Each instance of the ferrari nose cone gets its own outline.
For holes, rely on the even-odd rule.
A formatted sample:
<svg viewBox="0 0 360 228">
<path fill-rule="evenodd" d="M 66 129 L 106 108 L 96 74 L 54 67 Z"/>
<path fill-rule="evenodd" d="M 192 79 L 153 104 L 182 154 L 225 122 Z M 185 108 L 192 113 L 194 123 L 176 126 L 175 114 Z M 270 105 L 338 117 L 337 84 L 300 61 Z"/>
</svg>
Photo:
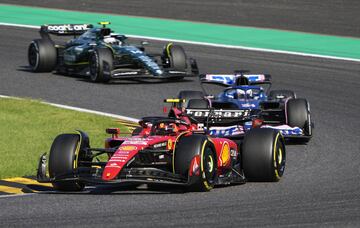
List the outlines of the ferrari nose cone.
<svg viewBox="0 0 360 228">
<path fill-rule="evenodd" d="M 117 176 L 121 169 L 121 166 L 115 162 L 111 162 L 113 163 L 109 163 L 105 168 L 102 175 L 102 179 L 105 180 L 111 180 L 115 178 Z"/>
</svg>

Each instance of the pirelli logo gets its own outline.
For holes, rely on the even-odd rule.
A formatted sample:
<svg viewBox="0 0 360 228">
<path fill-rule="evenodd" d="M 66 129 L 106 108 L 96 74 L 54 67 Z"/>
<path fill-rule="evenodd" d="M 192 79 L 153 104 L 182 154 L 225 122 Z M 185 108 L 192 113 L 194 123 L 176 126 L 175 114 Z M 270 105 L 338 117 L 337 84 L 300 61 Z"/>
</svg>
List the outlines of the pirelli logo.
<svg viewBox="0 0 360 228">
<path fill-rule="evenodd" d="M 218 110 L 198 109 L 187 109 L 186 112 L 189 115 L 196 117 L 207 117 L 210 115 L 214 117 L 231 118 L 241 118 L 249 115 L 251 111 L 247 110 Z"/>
</svg>

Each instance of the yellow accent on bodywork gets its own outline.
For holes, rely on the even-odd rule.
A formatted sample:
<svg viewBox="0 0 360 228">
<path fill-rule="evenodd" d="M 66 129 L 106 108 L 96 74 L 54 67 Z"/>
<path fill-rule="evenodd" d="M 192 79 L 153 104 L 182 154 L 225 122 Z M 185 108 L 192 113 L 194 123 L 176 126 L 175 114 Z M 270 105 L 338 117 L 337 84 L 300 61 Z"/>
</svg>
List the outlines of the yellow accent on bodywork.
<svg viewBox="0 0 360 228">
<path fill-rule="evenodd" d="M 221 164 L 222 166 L 227 164 L 230 160 L 230 147 L 229 143 L 225 141 L 223 144 L 220 157 L 221 159 Z"/>
<path fill-rule="evenodd" d="M 185 103 L 185 99 L 177 99 L 173 98 L 175 99 L 170 98 L 169 99 L 165 99 L 164 102 L 167 103 Z"/>
<path fill-rule="evenodd" d="M 65 62 L 66 65 L 85 65 L 90 63 L 88 62 L 81 62 L 75 63 Z"/>
<path fill-rule="evenodd" d="M 8 193 L 13 194 L 24 194 L 24 193 L 21 188 L 17 188 L 5 186 L 0 186 L 0 192 Z"/>
<path fill-rule="evenodd" d="M 26 185 L 37 185 L 50 187 L 53 186 L 49 183 L 40 183 L 37 181 L 36 180 L 22 177 L 17 177 L 13 178 L 1 179 L 5 181 L 18 183 Z"/>
</svg>

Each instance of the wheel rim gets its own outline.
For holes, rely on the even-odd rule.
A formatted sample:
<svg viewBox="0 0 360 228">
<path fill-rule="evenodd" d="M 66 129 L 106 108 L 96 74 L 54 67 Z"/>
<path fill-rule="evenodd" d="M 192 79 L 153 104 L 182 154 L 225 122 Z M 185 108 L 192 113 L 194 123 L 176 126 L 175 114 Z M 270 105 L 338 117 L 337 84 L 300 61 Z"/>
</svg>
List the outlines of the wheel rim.
<svg viewBox="0 0 360 228">
<path fill-rule="evenodd" d="M 279 179 L 283 174 L 285 169 L 286 157 L 285 151 L 283 147 L 283 144 L 279 141 L 278 140 L 276 151 L 276 153 L 274 157 L 275 159 L 274 164 L 277 171 L 277 175 Z"/>
<path fill-rule="evenodd" d="M 96 81 L 98 77 L 98 61 L 97 54 L 95 53 L 91 56 L 90 63 L 90 76 L 92 81 Z"/>
<path fill-rule="evenodd" d="M 211 185 L 213 185 L 215 180 L 216 172 L 216 166 L 214 156 L 212 149 L 208 147 L 209 148 L 206 148 L 203 159 L 204 169 L 205 178 L 207 182 Z"/>
<path fill-rule="evenodd" d="M 33 42 L 30 46 L 29 51 L 29 65 L 34 69 L 36 69 L 38 65 L 39 59 L 39 54 L 38 49 L 34 43 Z"/>
</svg>

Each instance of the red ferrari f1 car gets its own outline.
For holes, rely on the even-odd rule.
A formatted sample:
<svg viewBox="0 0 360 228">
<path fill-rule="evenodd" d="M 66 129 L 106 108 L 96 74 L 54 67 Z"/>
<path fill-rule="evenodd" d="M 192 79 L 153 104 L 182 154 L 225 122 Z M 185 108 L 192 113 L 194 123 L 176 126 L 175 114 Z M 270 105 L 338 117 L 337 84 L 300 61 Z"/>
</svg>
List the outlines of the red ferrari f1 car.
<svg viewBox="0 0 360 228">
<path fill-rule="evenodd" d="M 216 185 L 240 184 L 248 181 L 279 181 L 284 172 L 286 158 L 284 140 L 280 132 L 273 129 L 256 128 L 246 133 L 243 141 L 239 143 L 225 138 L 215 138 L 211 137 L 198 127 L 198 123 L 190 117 L 184 116 L 180 118 L 156 117 L 146 117 L 139 121 L 140 127 L 134 130 L 130 137 L 122 137 L 118 128 L 105 129 L 111 136 L 105 140 L 105 148 L 91 148 L 88 136 L 80 130 L 75 134 L 62 134 L 56 137 L 51 147 L 48 162 L 46 154 L 42 155 L 39 162 L 37 178 L 39 182 L 51 182 L 55 189 L 62 191 L 82 191 L 86 185 L 97 185 L 110 184 L 115 185 L 138 184 L 162 185 L 167 184 L 181 186 L 188 191 L 209 191 Z M 108 159 L 101 161 L 97 158 L 105 154 Z"/>
</svg>

